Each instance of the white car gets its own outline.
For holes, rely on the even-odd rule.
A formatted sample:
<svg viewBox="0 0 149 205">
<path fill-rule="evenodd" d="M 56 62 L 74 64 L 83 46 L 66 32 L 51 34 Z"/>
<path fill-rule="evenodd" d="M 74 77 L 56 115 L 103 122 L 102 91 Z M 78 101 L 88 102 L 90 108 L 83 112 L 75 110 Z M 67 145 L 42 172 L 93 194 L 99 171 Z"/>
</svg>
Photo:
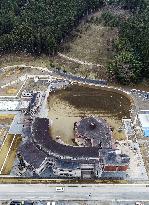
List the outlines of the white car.
<svg viewBox="0 0 149 205">
<path fill-rule="evenodd" d="M 56 192 L 63 192 L 64 191 L 64 187 L 56 187 Z"/>
<path fill-rule="evenodd" d="M 136 202 L 135 205 L 144 205 L 144 203 L 142 202 Z"/>
<path fill-rule="evenodd" d="M 47 202 L 47 205 L 55 205 L 57 203 L 55 202 Z"/>
</svg>

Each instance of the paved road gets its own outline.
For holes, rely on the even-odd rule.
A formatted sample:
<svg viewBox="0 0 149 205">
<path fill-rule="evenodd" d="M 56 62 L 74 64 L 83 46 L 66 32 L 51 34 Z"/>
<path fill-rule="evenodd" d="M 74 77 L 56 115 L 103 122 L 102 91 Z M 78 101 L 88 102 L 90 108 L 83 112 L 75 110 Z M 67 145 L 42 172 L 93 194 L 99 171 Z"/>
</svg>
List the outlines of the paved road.
<svg viewBox="0 0 149 205">
<path fill-rule="evenodd" d="M 21 184 L 23 185 L 17 184 L 1 184 L 0 187 L 0 200 L 34 200 L 149 200 L 149 187 L 146 187 L 146 185 L 142 185 L 134 184 L 126 185 L 118 184 L 114 185 L 110 184 L 103 184 L 87 185 L 65 184 L 63 185 L 64 189 L 64 192 L 56 192 L 56 186 L 60 186 L 61 185 L 51 184 Z"/>
</svg>

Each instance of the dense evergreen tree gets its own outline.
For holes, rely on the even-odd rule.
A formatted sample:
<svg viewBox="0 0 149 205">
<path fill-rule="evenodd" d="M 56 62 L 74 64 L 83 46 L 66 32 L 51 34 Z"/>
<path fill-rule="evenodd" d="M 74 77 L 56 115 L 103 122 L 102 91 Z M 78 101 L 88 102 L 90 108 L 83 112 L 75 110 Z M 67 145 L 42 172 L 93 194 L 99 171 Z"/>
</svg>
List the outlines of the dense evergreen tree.
<svg viewBox="0 0 149 205">
<path fill-rule="evenodd" d="M 147 7 L 143 12 L 134 16 L 133 17 L 128 19 L 120 28 L 120 33 L 121 37 L 125 37 L 133 49 L 135 53 L 135 54 L 139 56 L 142 62 L 143 66 L 142 74 L 147 77 L 149 77 L 149 7 Z"/>
<path fill-rule="evenodd" d="M 118 54 L 112 62 L 113 63 L 110 63 L 109 67 L 108 67 L 111 78 L 112 77 L 114 76 L 116 78 L 118 82 L 120 82 L 124 84 L 129 84 L 138 82 L 140 77 L 141 77 L 142 63 L 137 59 L 133 53 L 134 52 L 126 51 L 122 51 L 122 52 Z"/>
<path fill-rule="evenodd" d="M 147 1 L 143 0 L 123 0 L 113 1 L 113 2 L 130 11 L 131 15 L 126 18 L 124 15 L 124 17 L 107 12 L 103 13 L 102 17 L 104 20 L 105 25 L 113 27 L 117 27 L 119 30 L 119 39 L 114 42 L 114 47 L 117 54 L 111 63 L 110 63 L 109 67 L 110 77 L 112 73 L 120 83 L 126 84 L 131 83 L 135 83 L 141 79 L 141 77 L 149 78 L 149 6 L 147 5 Z"/>
<path fill-rule="evenodd" d="M 71 31 L 73 27 L 77 25 L 79 21 L 82 16 L 95 10 L 103 4 L 103 0 L 1 0 L 0 3 L 0 52 L 10 52 L 13 50 L 18 50 L 30 52 L 40 54 L 38 53 L 54 54 L 57 50 L 59 44 L 66 35 Z"/>
<path fill-rule="evenodd" d="M 119 0 L 119 2 L 122 6 L 122 8 L 130 10 L 132 12 L 139 12 L 143 11 L 146 7 L 147 5 L 146 1 L 142 0 Z"/>
</svg>

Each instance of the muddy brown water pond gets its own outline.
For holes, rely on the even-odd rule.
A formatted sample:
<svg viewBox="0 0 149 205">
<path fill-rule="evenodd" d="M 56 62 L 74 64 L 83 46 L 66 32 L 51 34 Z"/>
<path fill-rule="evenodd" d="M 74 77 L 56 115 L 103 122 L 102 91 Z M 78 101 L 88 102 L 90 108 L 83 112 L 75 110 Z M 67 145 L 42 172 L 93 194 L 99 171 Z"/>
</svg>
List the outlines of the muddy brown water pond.
<svg viewBox="0 0 149 205">
<path fill-rule="evenodd" d="M 108 123 L 116 129 L 122 126 L 121 122 L 123 117 L 129 118 L 130 116 L 131 103 L 129 99 L 125 96 L 119 93 L 113 91 L 109 91 L 93 87 L 82 86 L 76 85 L 72 85 L 74 86 L 69 87 L 64 90 L 60 90 L 50 94 L 48 101 L 49 109 L 49 117 L 52 121 L 52 126 L 51 131 L 52 137 L 55 139 L 59 135 L 63 141 L 68 144 L 73 144 L 72 140 L 74 136 L 73 127 L 75 122 L 81 119 L 81 117 L 93 116 L 97 117 L 101 117 L 107 120 Z"/>
</svg>

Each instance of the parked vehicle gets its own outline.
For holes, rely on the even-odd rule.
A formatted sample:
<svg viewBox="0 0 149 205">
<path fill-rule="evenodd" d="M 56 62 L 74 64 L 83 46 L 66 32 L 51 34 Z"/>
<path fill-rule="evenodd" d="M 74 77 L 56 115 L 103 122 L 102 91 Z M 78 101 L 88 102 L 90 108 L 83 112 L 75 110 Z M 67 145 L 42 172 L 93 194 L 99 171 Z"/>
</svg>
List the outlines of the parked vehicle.
<svg viewBox="0 0 149 205">
<path fill-rule="evenodd" d="M 63 192 L 64 191 L 64 187 L 56 187 L 56 192 Z"/>
</svg>

